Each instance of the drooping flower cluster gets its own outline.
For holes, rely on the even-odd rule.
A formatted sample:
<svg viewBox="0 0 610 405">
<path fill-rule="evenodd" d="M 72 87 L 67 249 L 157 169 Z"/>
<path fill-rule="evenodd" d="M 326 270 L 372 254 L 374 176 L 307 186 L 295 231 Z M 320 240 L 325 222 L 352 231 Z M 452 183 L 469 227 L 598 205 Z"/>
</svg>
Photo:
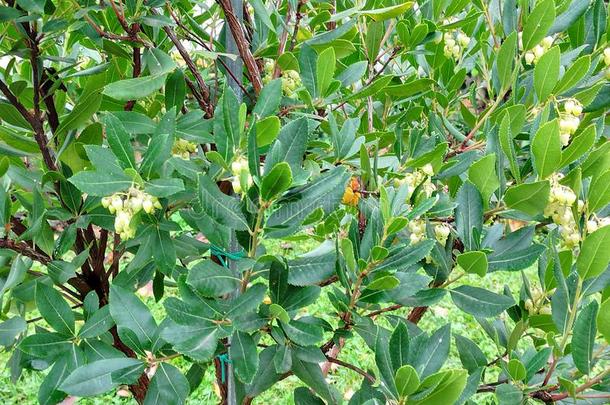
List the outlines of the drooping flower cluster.
<svg viewBox="0 0 610 405">
<path fill-rule="evenodd" d="M 115 214 L 115 220 L 114 224 L 116 232 L 125 240 L 133 238 L 135 235 L 136 227 L 133 218 L 142 210 L 149 214 L 153 214 L 156 209 L 161 209 L 162 207 L 158 199 L 132 186 L 126 193 L 115 193 L 110 196 L 102 198 L 101 203 L 103 207 L 108 209 L 111 214 Z"/>
<path fill-rule="evenodd" d="M 302 84 L 300 76 L 298 72 L 294 70 L 284 70 L 281 74 L 282 86 L 282 90 L 284 95 L 288 97 L 294 96 L 295 90 L 300 87 Z M 264 71 L 263 84 L 267 84 L 272 80 L 275 64 L 271 61 L 265 61 Z"/>
<path fill-rule="evenodd" d="M 407 227 L 410 233 L 409 237 L 412 244 L 414 244 L 426 239 L 426 222 L 422 219 L 418 218 L 409 222 Z M 447 224 L 443 223 L 436 223 L 433 228 L 436 240 L 444 247 L 446 243 L 450 232 L 450 228 Z"/>
<path fill-rule="evenodd" d="M 571 208 L 576 201 L 576 195 L 570 188 L 559 183 L 563 176 L 558 173 L 551 176 L 551 187 L 548 202 L 544 212 L 544 216 L 552 218 L 553 222 L 559 226 L 563 244 L 567 248 L 572 248 L 578 245 L 580 240 L 580 236 L 576 222 Z"/>
<path fill-rule="evenodd" d="M 415 189 L 420 186 L 423 193 L 426 197 L 430 197 L 431 195 L 436 189 L 435 185 L 431 182 L 431 176 L 435 173 L 431 164 L 426 164 L 421 169 L 417 169 L 412 172 L 406 173 L 404 178 L 395 180 L 395 186 L 399 186 L 405 183 L 408 187 L 408 192 L 407 199 L 410 199 Z"/>
<path fill-rule="evenodd" d="M 532 48 L 526 51 L 524 57 L 526 64 L 536 64 L 539 60 L 551 47 L 553 45 L 554 39 L 552 36 L 548 36 L 543 38 L 541 42 Z M 519 36 L 519 49 L 523 50 L 522 34 L 520 31 Z"/>
<path fill-rule="evenodd" d="M 176 139 L 172 147 L 172 155 L 183 159 L 188 161 L 190 154 L 196 152 L 198 146 L 194 143 L 180 138 Z"/>
<path fill-rule="evenodd" d="M 235 193 L 240 194 L 244 191 L 248 189 L 253 184 L 253 180 L 248 167 L 248 162 L 243 157 L 239 156 L 234 159 L 231 165 L 231 171 L 233 175 L 231 179 L 232 186 Z"/>
<path fill-rule="evenodd" d="M 569 143 L 571 135 L 575 132 L 580 124 L 580 119 L 579 117 L 582 113 L 583 108 L 579 101 L 575 99 L 569 99 L 563 103 L 564 112 L 561 116 L 560 123 L 560 139 L 563 146 L 565 146 Z"/>
<path fill-rule="evenodd" d="M 443 50 L 446 57 L 455 59 L 456 61 L 460 59 L 465 48 L 467 48 L 470 42 L 470 38 L 465 33 L 460 30 L 455 30 L 450 32 L 446 32 L 443 34 L 444 48 Z"/>
<path fill-rule="evenodd" d="M 353 177 L 350 182 L 346 188 L 342 199 L 342 203 L 346 205 L 353 206 L 357 206 L 362 193 L 359 192 L 360 186 L 359 182 L 357 178 Z"/>
</svg>

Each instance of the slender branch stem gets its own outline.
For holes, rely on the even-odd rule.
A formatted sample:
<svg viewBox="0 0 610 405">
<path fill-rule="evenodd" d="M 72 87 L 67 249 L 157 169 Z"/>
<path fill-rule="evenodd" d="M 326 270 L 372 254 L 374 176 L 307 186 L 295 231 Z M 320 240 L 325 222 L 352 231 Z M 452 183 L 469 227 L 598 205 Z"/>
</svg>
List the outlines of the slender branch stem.
<svg viewBox="0 0 610 405">
<path fill-rule="evenodd" d="M 375 377 L 360 368 L 356 366 L 338 359 L 330 356 L 326 356 L 328 362 L 332 363 L 337 364 L 344 367 L 356 372 L 364 377 L 370 382 L 374 384 L 376 381 Z"/>
</svg>

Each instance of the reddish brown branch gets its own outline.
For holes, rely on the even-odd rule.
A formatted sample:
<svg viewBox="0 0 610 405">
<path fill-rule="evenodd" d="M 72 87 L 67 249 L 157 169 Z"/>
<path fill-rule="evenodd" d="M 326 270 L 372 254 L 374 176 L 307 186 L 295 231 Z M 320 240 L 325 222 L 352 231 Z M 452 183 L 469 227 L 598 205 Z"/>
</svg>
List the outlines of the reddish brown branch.
<svg viewBox="0 0 610 405">
<path fill-rule="evenodd" d="M 249 77 L 255 92 L 258 96 L 262 88 L 262 81 L 259 69 L 249 47 L 249 43 L 247 41 L 242 27 L 234 12 L 229 0 L 216 0 L 222 9 L 225 15 L 226 21 L 232 34 L 238 49 L 240 55 L 248 72 Z"/>
</svg>

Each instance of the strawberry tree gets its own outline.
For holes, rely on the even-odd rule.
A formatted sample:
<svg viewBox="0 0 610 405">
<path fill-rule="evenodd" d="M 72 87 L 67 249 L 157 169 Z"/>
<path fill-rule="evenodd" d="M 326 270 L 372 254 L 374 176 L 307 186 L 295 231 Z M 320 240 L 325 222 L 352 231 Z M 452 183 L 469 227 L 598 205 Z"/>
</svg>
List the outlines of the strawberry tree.
<svg viewBox="0 0 610 405">
<path fill-rule="evenodd" d="M 220 403 L 251 404 L 272 387 L 292 388 L 274 403 L 428 404 L 608 403 L 610 396 L 610 145 L 606 123 L 610 96 L 609 6 L 602 0 L 431 0 L 247 1 L 239 8 L 236 1 L 4 0 L 0 6 L 0 340 L 14 385 L 28 373 L 42 373 L 38 402 L 56 404 L 68 397 L 91 397 L 119 391 L 141 404 L 175 404 L 208 402 L 192 395 L 211 372 Z M 437 306 L 459 314 L 469 325 L 422 322 Z M 338 366 L 362 380 L 355 393 L 331 375 Z M 521 281 L 498 285 L 496 276 L 518 274 Z M 359 359 L 344 357 L 347 344 L 358 346 Z M 300 247 L 297 255 L 276 246 L 288 241 Z M 480 340 L 453 331 L 478 330 Z M 151 285 L 154 298 L 140 292 Z"/>
</svg>

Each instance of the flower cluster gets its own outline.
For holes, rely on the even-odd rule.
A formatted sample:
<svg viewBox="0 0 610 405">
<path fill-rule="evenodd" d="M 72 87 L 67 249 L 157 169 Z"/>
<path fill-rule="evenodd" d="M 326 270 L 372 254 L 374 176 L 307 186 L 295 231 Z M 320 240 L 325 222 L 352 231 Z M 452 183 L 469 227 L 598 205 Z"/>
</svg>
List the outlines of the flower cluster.
<svg viewBox="0 0 610 405">
<path fill-rule="evenodd" d="M 551 309 L 549 305 L 545 305 L 549 302 L 545 293 L 537 289 L 532 289 L 531 293 L 532 297 L 525 300 L 524 305 L 525 309 L 531 314 L 538 314 L 551 315 Z"/>
<path fill-rule="evenodd" d="M 348 185 L 345 190 L 342 200 L 342 204 L 353 206 L 357 206 L 362 193 L 359 192 L 360 186 L 359 182 L 357 178 L 353 177 Z"/>
<path fill-rule="evenodd" d="M 245 190 L 247 190 L 253 184 L 253 180 L 248 168 L 248 162 L 242 157 L 236 157 L 231 166 L 231 171 L 233 175 L 231 179 L 232 186 L 235 193 L 240 194 Z"/>
<path fill-rule="evenodd" d="M 530 49 L 525 52 L 524 59 L 527 64 L 536 64 L 539 60 L 553 44 L 554 40 L 553 36 L 548 36 L 544 38 L 543 37 L 542 41 L 531 49 Z M 522 34 L 520 31 L 519 36 L 519 49 L 523 50 Z"/>
<path fill-rule="evenodd" d="M 115 232 L 119 233 L 122 239 L 132 239 L 135 235 L 136 227 L 132 220 L 134 216 L 142 210 L 149 214 L 153 214 L 156 209 L 161 209 L 162 207 L 158 199 L 132 186 L 126 193 L 118 193 L 102 198 L 101 203 L 103 207 L 108 209 L 111 214 L 116 214 L 115 219 Z"/>
<path fill-rule="evenodd" d="M 581 115 L 583 107 L 577 100 L 573 99 L 569 99 L 563 104 L 564 112 L 561 116 L 560 123 L 560 139 L 563 146 L 565 146 L 569 143 L 571 135 L 575 132 L 580 124 L 580 120 L 579 116 Z"/>
<path fill-rule="evenodd" d="M 190 154 L 196 152 L 198 146 L 194 143 L 183 139 L 176 139 L 172 147 L 172 155 L 183 159 L 188 160 L 190 156 Z"/>
<path fill-rule="evenodd" d="M 551 177 L 551 188 L 547 205 L 544 212 L 545 217 L 551 217 L 554 223 L 560 226 L 561 234 L 563 241 L 563 245 L 567 248 L 572 248 L 578 245 L 580 238 L 577 225 L 571 208 L 576 201 L 576 195 L 569 187 L 562 185 L 559 182 L 563 176 L 560 174 L 556 174 Z"/>
<path fill-rule="evenodd" d="M 302 84 L 300 76 L 298 72 L 294 70 L 286 70 L 281 73 L 282 87 L 283 94 L 289 97 L 293 96 L 297 88 L 301 87 Z M 267 84 L 272 80 L 275 64 L 271 61 L 265 62 L 264 71 L 263 84 Z"/>
<path fill-rule="evenodd" d="M 409 237 L 412 244 L 414 244 L 423 240 L 426 239 L 426 224 L 424 220 L 418 218 L 410 221 L 408 225 L 408 229 L 410 233 Z M 447 224 L 443 223 L 434 224 L 434 228 L 433 228 L 436 240 L 444 247 L 446 243 L 450 232 L 450 228 Z"/>
<path fill-rule="evenodd" d="M 587 221 L 586 226 L 587 233 L 591 233 L 602 227 L 609 225 L 610 225 L 610 217 L 605 217 L 599 218 L 594 215 L 594 216 Z"/>
<path fill-rule="evenodd" d="M 610 48 L 606 48 L 605 50 L 604 48 L 604 65 L 606 65 L 606 69 L 605 73 L 607 81 L 608 80 L 610 80 Z"/>
<path fill-rule="evenodd" d="M 431 195 L 436 189 L 435 185 L 431 181 L 431 177 L 434 173 L 433 167 L 429 164 L 425 164 L 421 169 L 417 169 L 410 173 L 406 173 L 404 178 L 395 180 L 395 186 L 399 187 L 400 185 L 405 184 L 408 186 L 408 192 L 407 199 L 410 199 L 415 189 L 421 185 L 421 189 L 426 197 L 430 197 Z"/>
<path fill-rule="evenodd" d="M 467 48 L 470 42 L 470 38 L 464 33 L 460 30 L 456 30 L 451 32 L 447 32 L 443 34 L 444 46 L 444 55 L 448 58 L 452 58 L 458 60 L 462 57 L 463 50 Z"/>
</svg>

